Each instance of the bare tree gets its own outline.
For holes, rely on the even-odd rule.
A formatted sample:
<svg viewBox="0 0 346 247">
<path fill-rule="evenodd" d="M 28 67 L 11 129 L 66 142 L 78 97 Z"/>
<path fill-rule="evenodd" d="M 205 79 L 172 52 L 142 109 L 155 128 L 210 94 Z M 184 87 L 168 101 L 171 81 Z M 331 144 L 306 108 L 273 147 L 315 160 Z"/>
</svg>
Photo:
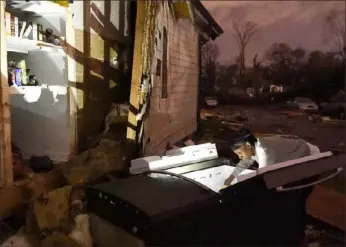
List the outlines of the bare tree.
<svg viewBox="0 0 346 247">
<path fill-rule="evenodd" d="M 216 44 L 212 42 L 209 42 L 203 46 L 202 49 L 202 65 L 203 67 L 209 64 L 215 64 L 219 56 L 219 48 Z"/>
<path fill-rule="evenodd" d="M 208 42 L 202 47 L 201 62 L 202 67 L 201 82 L 201 90 L 202 94 L 213 94 L 215 91 L 216 86 L 217 82 L 217 60 L 219 56 L 219 48 L 216 44 L 212 42 Z"/>
<path fill-rule="evenodd" d="M 327 25 L 331 44 L 335 47 L 343 59 L 346 59 L 346 40 L 345 34 L 346 36 L 345 29 L 345 9 L 341 10 L 331 10 L 327 16 L 326 15 L 325 21 Z"/>
<path fill-rule="evenodd" d="M 240 82 L 242 82 L 243 74 L 244 76 L 245 66 L 245 52 L 246 48 L 250 41 L 252 41 L 256 34 L 258 29 L 256 23 L 249 21 L 248 20 L 242 28 L 241 28 L 238 23 L 233 22 L 233 25 L 234 35 L 237 41 L 239 48 L 239 76 Z"/>
</svg>

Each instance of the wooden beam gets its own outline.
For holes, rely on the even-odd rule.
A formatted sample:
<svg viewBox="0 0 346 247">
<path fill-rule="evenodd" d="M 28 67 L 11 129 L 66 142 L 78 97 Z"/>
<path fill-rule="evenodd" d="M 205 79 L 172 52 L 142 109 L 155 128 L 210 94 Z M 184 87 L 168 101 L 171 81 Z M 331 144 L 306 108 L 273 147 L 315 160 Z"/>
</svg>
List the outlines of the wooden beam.
<svg viewBox="0 0 346 247">
<path fill-rule="evenodd" d="M 202 68 L 202 55 L 201 57 L 202 51 L 202 38 L 200 34 L 198 32 L 198 28 L 196 27 L 195 29 L 197 33 L 197 48 L 198 56 L 197 54 L 198 73 L 197 92 L 197 107 L 196 111 L 197 117 L 196 115 L 197 129 L 197 133 L 200 133 L 201 129 L 200 122 L 201 124 L 201 103 L 202 101 L 200 93 L 201 88 Z"/>
<path fill-rule="evenodd" d="M 66 10 L 66 32 L 67 54 L 67 66 L 68 82 L 69 104 L 69 132 L 70 154 L 71 156 L 77 154 L 77 140 L 78 142 L 77 135 L 78 131 L 77 130 L 77 91 L 76 80 L 77 82 L 76 75 L 76 61 L 75 34 L 72 21 L 72 13 L 69 7 Z"/>
<path fill-rule="evenodd" d="M 7 186 L 12 186 L 13 182 L 13 171 L 11 143 L 11 121 L 10 114 L 9 95 L 9 91 L 7 65 L 7 52 L 6 43 L 5 20 L 5 1 L 0 1 L 0 66 L 0 127 L 0 186 L 4 187 Z"/>
<path fill-rule="evenodd" d="M 188 2 L 182 1 L 178 1 L 180 2 L 173 2 L 173 6 L 175 14 L 175 15 L 177 18 L 188 19 L 192 19 L 191 13 Z"/>
<path fill-rule="evenodd" d="M 132 76 L 131 82 L 130 101 L 130 110 L 128 116 L 128 120 L 129 126 L 127 129 L 127 133 L 126 138 L 131 141 L 136 141 L 136 136 L 137 132 L 135 128 L 137 127 L 137 123 L 136 116 L 139 110 L 140 91 L 142 71 L 141 70 L 142 64 L 141 66 L 142 60 L 142 46 L 144 29 L 145 13 L 145 1 L 137 1 L 136 25 L 135 32 L 134 53 L 133 57 Z"/>
</svg>

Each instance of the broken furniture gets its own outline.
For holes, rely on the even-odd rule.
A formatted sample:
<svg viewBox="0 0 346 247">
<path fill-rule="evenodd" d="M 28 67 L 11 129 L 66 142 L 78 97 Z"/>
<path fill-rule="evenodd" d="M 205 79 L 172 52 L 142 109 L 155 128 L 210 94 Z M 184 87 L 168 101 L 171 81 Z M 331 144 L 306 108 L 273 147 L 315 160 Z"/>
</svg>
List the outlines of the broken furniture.
<svg viewBox="0 0 346 247">
<path fill-rule="evenodd" d="M 230 174 L 234 168 L 226 159 L 218 157 L 215 145 L 211 144 L 203 144 L 168 151 L 164 157 L 152 156 L 131 161 L 130 176 L 91 186 L 86 191 L 87 208 L 90 212 L 91 228 L 95 243 L 100 247 L 115 246 L 241 246 L 247 245 L 258 246 L 299 246 L 304 236 L 305 208 L 305 203 L 312 187 L 320 181 L 320 175 L 329 172 L 338 173 L 345 162 L 346 155 L 338 155 L 332 156 L 328 153 L 318 160 L 311 156 L 299 163 L 273 165 L 271 169 L 254 171 L 248 170 L 246 176 L 241 179 L 234 185 L 222 189 L 224 181 Z"/>
</svg>

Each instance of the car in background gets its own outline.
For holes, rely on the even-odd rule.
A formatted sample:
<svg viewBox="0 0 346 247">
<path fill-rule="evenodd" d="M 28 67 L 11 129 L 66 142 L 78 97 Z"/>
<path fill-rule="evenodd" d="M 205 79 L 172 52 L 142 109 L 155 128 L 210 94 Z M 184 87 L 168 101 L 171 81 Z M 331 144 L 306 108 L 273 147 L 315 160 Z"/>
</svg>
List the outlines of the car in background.
<svg viewBox="0 0 346 247">
<path fill-rule="evenodd" d="M 217 107 L 218 105 L 218 100 L 214 97 L 213 97 L 209 96 L 211 97 L 206 97 L 205 96 L 204 101 L 207 107 Z"/>
<path fill-rule="evenodd" d="M 321 115 L 327 116 L 336 117 L 340 119 L 345 119 L 345 110 L 346 106 L 345 99 L 345 92 L 339 92 L 339 93 L 333 96 L 326 102 L 321 103 L 320 106 L 320 111 Z"/>
<path fill-rule="evenodd" d="M 288 104 L 292 105 L 305 112 L 318 112 L 319 108 L 317 104 L 312 100 L 310 98 L 304 97 L 297 97 L 292 100 L 294 101 L 289 101 Z"/>
<path fill-rule="evenodd" d="M 250 99 L 255 98 L 256 94 L 256 92 L 255 88 L 251 87 L 247 87 L 249 88 L 246 88 L 246 93 L 247 95 Z"/>
</svg>

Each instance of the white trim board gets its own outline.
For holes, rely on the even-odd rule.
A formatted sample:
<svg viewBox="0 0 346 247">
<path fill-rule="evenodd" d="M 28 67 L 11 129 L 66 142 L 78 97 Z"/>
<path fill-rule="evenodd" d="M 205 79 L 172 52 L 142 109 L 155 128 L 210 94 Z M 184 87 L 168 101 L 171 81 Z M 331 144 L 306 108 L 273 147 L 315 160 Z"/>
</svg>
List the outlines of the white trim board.
<svg viewBox="0 0 346 247">
<path fill-rule="evenodd" d="M 332 152 L 328 151 L 329 152 L 325 152 L 314 155 L 304 157 L 275 164 L 260 168 L 258 170 L 251 173 L 246 174 L 242 174 L 237 177 L 238 182 L 243 181 L 258 175 L 271 171 L 291 166 L 311 161 L 323 158 L 329 157 L 333 155 Z"/>
</svg>

